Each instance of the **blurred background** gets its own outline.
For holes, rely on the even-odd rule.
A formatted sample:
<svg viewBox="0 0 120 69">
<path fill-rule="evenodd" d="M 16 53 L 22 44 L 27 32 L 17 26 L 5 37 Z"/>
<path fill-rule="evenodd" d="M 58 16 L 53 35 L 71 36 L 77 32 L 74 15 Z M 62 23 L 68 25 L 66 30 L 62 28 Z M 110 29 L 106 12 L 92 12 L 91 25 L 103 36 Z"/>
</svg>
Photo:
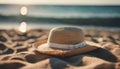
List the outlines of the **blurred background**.
<svg viewBox="0 0 120 69">
<path fill-rule="evenodd" d="M 17 27 L 21 23 L 25 23 L 29 26 L 27 27 L 36 28 L 49 28 L 57 26 L 80 26 L 86 28 L 110 28 L 119 29 L 120 27 L 120 0 L 103 0 L 105 1 L 99 0 L 66 0 L 62 1 L 58 0 L 0 0 L 0 28 L 4 28 L 6 29 L 13 28 Z"/>
</svg>

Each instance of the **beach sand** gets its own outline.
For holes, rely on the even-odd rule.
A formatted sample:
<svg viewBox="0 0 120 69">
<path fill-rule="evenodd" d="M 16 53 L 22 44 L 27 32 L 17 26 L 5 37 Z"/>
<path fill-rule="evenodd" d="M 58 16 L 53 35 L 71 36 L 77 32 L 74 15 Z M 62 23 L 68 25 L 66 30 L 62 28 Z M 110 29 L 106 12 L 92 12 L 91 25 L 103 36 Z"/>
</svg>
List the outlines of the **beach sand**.
<svg viewBox="0 0 120 69">
<path fill-rule="evenodd" d="M 36 29 L 30 30 L 25 33 L 22 33 L 13 29 L 8 30 L 2 29 L 0 31 L 0 69 L 120 69 L 120 31 L 96 30 L 84 30 L 85 34 L 85 38 L 87 41 L 91 41 L 97 43 L 101 45 L 101 48 L 93 51 L 81 54 L 68 57 L 63 57 L 65 58 L 50 56 L 42 54 L 38 54 L 34 52 L 33 51 L 32 45 L 36 42 L 40 40 L 47 40 L 48 34 L 49 34 L 49 30 L 41 29 Z"/>
</svg>

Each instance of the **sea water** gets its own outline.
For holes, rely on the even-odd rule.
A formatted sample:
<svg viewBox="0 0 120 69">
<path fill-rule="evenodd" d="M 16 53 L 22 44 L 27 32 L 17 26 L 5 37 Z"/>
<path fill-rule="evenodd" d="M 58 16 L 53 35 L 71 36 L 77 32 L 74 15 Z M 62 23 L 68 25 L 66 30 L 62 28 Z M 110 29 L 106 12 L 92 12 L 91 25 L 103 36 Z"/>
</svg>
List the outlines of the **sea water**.
<svg viewBox="0 0 120 69">
<path fill-rule="evenodd" d="M 51 27 L 61 25 L 61 26 L 72 25 L 79 26 L 96 27 L 94 28 L 101 27 L 113 27 L 120 28 L 120 6 L 103 6 L 87 5 L 11 5 L 1 4 L 0 7 L 0 26 L 5 27 L 5 24 L 9 26 L 7 27 L 14 27 L 12 26 L 17 25 L 24 21 L 30 25 L 38 25 L 42 26 L 42 25 L 47 27 Z M 27 11 L 25 15 L 23 15 L 21 13 L 21 8 L 24 7 L 28 10 Z M 11 26 L 9 25 L 14 24 Z M 25 10 L 22 11 L 25 12 Z"/>
</svg>

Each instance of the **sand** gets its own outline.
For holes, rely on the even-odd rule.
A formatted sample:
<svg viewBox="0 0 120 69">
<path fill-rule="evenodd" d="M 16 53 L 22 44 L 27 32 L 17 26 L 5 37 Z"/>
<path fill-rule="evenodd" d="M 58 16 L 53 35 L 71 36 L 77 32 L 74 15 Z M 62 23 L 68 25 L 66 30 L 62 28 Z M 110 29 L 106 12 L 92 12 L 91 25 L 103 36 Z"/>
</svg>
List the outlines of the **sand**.
<svg viewBox="0 0 120 69">
<path fill-rule="evenodd" d="M 47 40 L 48 35 L 49 31 L 50 30 L 40 29 L 36 29 L 30 30 L 25 33 L 22 33 L 13 29 L 8 30 L 2 29 L 0 31 L 0 69 L 120 69 L 120 31 L 96 30 L 84 30 L 85 34 L 85 38 L 87 41 L 91 41 L 97 43 L 101 45 L 101 48 L 93 51 L 81 54 L 68 57 L 58 57 L 50 56 L 42 54 L 38 54 L 34 52 L 32 46 L 36 41 L 41 40 Z"/>
</svg>

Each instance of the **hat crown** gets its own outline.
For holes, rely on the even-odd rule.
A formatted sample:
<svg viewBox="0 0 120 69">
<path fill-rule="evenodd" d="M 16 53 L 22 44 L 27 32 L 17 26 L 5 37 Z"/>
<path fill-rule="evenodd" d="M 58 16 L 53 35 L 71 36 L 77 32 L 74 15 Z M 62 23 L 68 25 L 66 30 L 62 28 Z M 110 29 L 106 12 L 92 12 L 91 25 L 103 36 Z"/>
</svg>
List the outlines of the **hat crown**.
<svg viewBox="0 0 120 69">
<path fill-rule="evenodd" d="M 80 43 L 84 41 L 84 36 L 83 32 L 80 28 L 74 27 L 56 27 L 58 28 L 53 28 L 50 32 L 48 39 L 49 44 L 50 42 L 54 43 L 63 44 L 76 44 Z"/>
</svg>

